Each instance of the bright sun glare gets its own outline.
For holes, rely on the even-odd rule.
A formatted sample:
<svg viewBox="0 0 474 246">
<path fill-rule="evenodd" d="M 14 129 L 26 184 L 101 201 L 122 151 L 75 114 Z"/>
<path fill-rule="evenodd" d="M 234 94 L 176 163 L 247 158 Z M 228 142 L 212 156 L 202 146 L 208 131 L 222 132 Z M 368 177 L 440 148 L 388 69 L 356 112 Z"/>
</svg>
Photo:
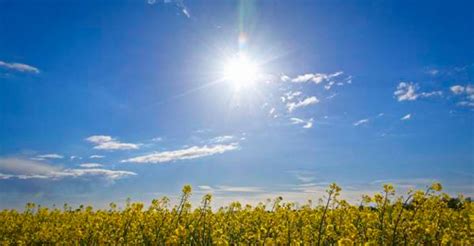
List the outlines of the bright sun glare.
<svg viewBox="0 0 474 246">
<path fill-rule="evenodd" d="M 235 89 L 240 90 L 240 89 L 250 87 L 254 85 L 259 75 L 258 65 L 242 52 L 231 59 L 225 64 L 224 71 L 224 79 L 229 82 L 233 85 Z"/>
</svg>

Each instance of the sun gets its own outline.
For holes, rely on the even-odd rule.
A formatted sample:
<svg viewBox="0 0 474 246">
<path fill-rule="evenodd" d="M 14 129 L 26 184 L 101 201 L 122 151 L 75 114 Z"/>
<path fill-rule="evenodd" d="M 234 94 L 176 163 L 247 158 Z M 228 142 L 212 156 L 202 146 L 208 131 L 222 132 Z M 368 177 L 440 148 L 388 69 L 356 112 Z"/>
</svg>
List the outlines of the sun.
<svg viewBox="0 0 474 246">
<path fill-rule="evenodd" d="M 245 53 L 240 53 L 228 60 L 224 65 L 224 69 L 223 74 L 225 81 L 229 82 L 236 90 L 240 90 L 240 89 L 252 87 L 258 79 L 260 71 L 257 63 L 250 59 Z"/>
</svg>

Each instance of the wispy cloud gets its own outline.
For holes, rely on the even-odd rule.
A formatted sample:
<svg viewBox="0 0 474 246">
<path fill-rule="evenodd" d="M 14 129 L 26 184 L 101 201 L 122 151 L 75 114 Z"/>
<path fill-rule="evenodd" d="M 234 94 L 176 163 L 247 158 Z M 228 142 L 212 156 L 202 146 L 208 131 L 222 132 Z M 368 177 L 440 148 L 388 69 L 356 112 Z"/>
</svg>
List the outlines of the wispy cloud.
<svg viewBox="0 0 474 246">
<path fill-rule="evenodd" d="M 55 159 L 63 159 L 64 157 L 64 156 L 57 154 L 54 153 L 50 154 L 46 154 L 38 155 L 30 159 L 34 160 L 38 160 Z"/>
<path fill-rule="evenodd" d="M 395 187 L 400 188 L 421 188 L 426 187 L 430 185 L 435 182 L 436 182 L 436 179 L 424 178 L 415 178 L 411 179 L 391 179 L 375 180 L 370 183 L 372 185 L 376 185 L 387 184 L 389 183 L 394 185 Z"/>
<path fill-rule="evenodd" d="M 304 128 L 308 129 L 311 128 L 312 128 L 313 124 L 313 118 L 312 118 L 310 119 L 309 119 L 303 127 Z"/>
<path fill-rule="evenodd" d="M 33 66 L 21 63 L 18 63 L 14 62 L 10 63 L 2 61 L 0 61 L 0 67 L 2 67 L 6 69 L 13 70 L 18 72 L 33 73 L 37 74 L 41 71 L 37 68 Z"/>
<path fill-rule="evenodd" d="M 306 170 L 291 170 L 293 171 L 289 171 L 289 173 L 293 174 L 297 180 L 298 180 L 303 183 L 308 183 L 313 181 L 316 179 L 315 176 L 315 172 Z"/>
<path fill-rule="evenodd" d="M 403 101 L 407 100 L 412 101 L 410 100 L 415 100 L 419 97 L 418 96 L 416 93 L 416 85 L 412 83 L 408 83 L 402 82 L 397 86 L 397 90 L 393 94 L 397 97 L 398 101 Z"/>
<path fill-rule="evenodd" d="M 303 125 L 303 128 L 309 129 L 307 128 L 312 128 L 313 124 L 313 118 L 311 118 L 307 120 L 302 119 L 294 117 L 292 118 L 290 118 L 291 124 L 298 125 Z"/>
<path fill-rule="evenodd" d="M 269 115 L 274 117 L 275 119 L 277 117 L 276 110 L 273 106 L 269 111 L 268 113 Z"/>
<path fill-rule="evenodd" d="M 259 193 L 264 192 L 263 188 L 261 187 L 247 186 L 233 186 L 221 185 L 217 185 L 213 187 L 208 185 L 199 185 L 198 188 L 200 191 L 208 193 Z"/>
<path fill-rule="evenodd" d="M 96 168 L 67 169 L 42 163 L 36 161 L 26 160 L 18 158 L 0 158 L 0 179 L 46 179 L 57 180 L 67 178 L 92 177 L 101 177 L 110 180 L 114 180 L 130 176 L 138 175 L 136 173 L 127 171 L 117 170 L 112 170 Z"/>
<path fill-rule="evenodd" d="M 98 163 L 83 163 L 79 165 L 80 167 L 87 168 L 94 168 L 103 167 L 103 165 Z"/>
<path fill-rule="evenodd" d="M 334 93 L 330 95 L 325 98 L 329 100 L 330 99 L 332 99 L 338 95 L 337 93 Z"/>
<path fill-rule="evenodd" d="M 396 91 L 394 92 L 394 96 L 396 97 L 398 101 L 413 101 L 418 99 L 419 98 L 424 98 L 436 96 L 442 96 L 442 92 L 440 91 L 422 92 L 418 93 L 417 90 L 419 89 L 419 85 L 415 83 L 411 82 L 400 82 L 397 87 Z"/>
<path fill-rule="evenodd" d="M 191 16 L 190 13 L 188 9 L 184 3 L 184 0 L 159 0 L 161 1 L 153 0 L 147 0 L 147 3 L 151 5 L 155 4 L 158 2 L 162 2 L 166 4 L 173 4 L 182 11 L 183 14 L 188 18 L 192 17 Z"/>
<path fill-rule="evenodd" d="M 456 104 L 460 106 L 474 107 L 474 102 L 472 101 L 461 101 Z"/>
<path fill-rule="evenodd" d="M 222 144 L 211 146 L 194 146 L 189 148 L 176 150 L 172 151 L 167 151 L 161 152 L 145 155 L 123 160 L 120 162 L 143 163 L 161 163 L 179 160 L 185 160 L 199 158 L 213 155 L 217 154 L 221 154 L 228 151 L 237 150 L 239 147 L 238 143 L 233 143 L 229 144 Z"/>
<path fill-rule="evenodd" d="M 301 91 L 297 91 L 293 92 L 294 91 L 290 91 L 286 93 L 285 92 L 286 98 L 286 100 L 292 100 L 292 99 L 301 95 L 302 95 L 302 92 Z"/>
<path fill-rule="evenodd" d="M 302 83 L 311 82 L 318 84 L 325 81 L 330 81 L 330 80 L 343 74 L 342 70 L 331 74 L 319 73 L 309 73 L 301 75 L 299 75 L 293 78 L 287 77 L 289 76 L 283 75 L 280 79 L 285 82 Z"/>
<path fill-rule="evenodd" d="M 291 112 L 298 108 L 303 107 L 305 107 L 314 104 L 319 103 L 319 100 L 314 96 L 306 98 L 304 100 L 296 102 L 290 102 L 286 104 L 288 111 Z"/>
<path fill-rule="evenodd" d="M 110 136 L 102 135 L 96 135 L 86 138 L 85 140 L 95 145 L 93 149 L 108 150 L 122 150 L 137 149 L 139 148 L 139 144 L 127 143 L 123 143 L 114 138 Z"/>
<path fill-rule="evenodd" d="M 474 107 L 474 86 L 472 85 L 464 85 L 466 86 L 460 85 L 455 85 L 450 87 L 451 92 L 455 95 L 461 98 L 461 99 L 462 100 L 457 103 L 459 106 L 463 106 Z"/>
<path fill-rule="evenodd" d="M 155 142 L 159 142 L 163 141 L 163 137 L 156 137 L 151 140 L 151 141 Z"/>
<path fill-rule="evenodd" d="M 369 119 L 365 118 L 367 119 L 362 119 L 352 124 L 355 126 L 357 126 L 369 123 Z"/>
<path fill-rule="evenodd" d="M 400 120 L 404 121 L 407 120 L 411 119 L 411 114 L 406 114 L 408 115 L 403 116 Z"/>
<path fill-rule="evenodd" d="M 313 178 L 316 173 L 309 171 L 288 171 L 293 174 L 298 173 L 302 174 L 302 179 L 298 179 L 299 183 L 295 184 L 273 185 L 270 187 L 248 186 L 236 187 L 229 189 L 221 189 L 216 185 L 201 185 L 196 188 L 196 193 L 213 193 L 213 204 L 221 206 L 228 204 L 229 201 L 239 201 L 243 204 L 257 204 L 268 199 L 273 199 L 277 197 L 281 197 L 286 201 L 296 202 L 300 204 L 307 204 L 308 200 L 316 201 L 320 198 L 325 198 L 327 187 L 331 184 L 328 182 L 315 182 Z M 421 189 L 425 189 L 437 179 L 423 178 L 413 178 L 411 179 L 392 179 L 376 180 L 372 182 L 364 183 L 350 183 L 342 184 L 341 198 L 352 204 L 359 204 L 361 200 L 362 195 L 372 195 L 382 192 L 382 184 L 393 183 L 397 191 L 397 195 L 405 194 L 410 188 Z M 461 186 L 455 188 L 468 190 L 463 194 L 472 194 L 472 186 L 467 188 Z M 243 192 L 231 192 L 237 190 Z"/>
<path fill-rule="evenodd" d="M 210 140 L 211 143 L 227 143 L 233 141 L 235 137 L 230 135 L 222 135 L 224 136 L 219 136 L 215 137 Z"/>
<path fill-rule="evenodd" d="M 441 72 L 437 69 L 430 69 L 425 72 L 431 75 L 434 76 L 435 76 L 439 74 Z"/>
<path fill-rule="evenodd" d="M 100 159 L 106 157 L 102 155 L 92 155 L 88 157 L 91 159 Z"/>
</svg>

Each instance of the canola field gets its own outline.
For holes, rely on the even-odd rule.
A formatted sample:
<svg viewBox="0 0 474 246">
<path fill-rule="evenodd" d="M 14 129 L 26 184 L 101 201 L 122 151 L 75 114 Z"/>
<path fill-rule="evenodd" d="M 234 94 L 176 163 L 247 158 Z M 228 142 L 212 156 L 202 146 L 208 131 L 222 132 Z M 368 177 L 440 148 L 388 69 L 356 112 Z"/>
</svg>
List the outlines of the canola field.
<svg viewBox="0 0 474 246">
<path fill-rule="evenodd" d="M 441 192 L 442 187 L 438 182 L 424 190 L 410 191 L 402 196 L 396 195 L 393 185 L 384 185 L 382 192 L 373 196 L 364 196 L 360 204 L 349 204 L 340 197 L 340 188 L 335 184 L 330 185 L 323 200 L 300 205 L 284 201 L 280 196 L 270 202 L 262 203 L 255 206 L 245 205 L 235 202 L 217 209 L 211 207 L 212 195 L 205 195 L 200 206 L 193 209 L 190 203 L 191 186 L 184 186 L 180 200 L 172 207 L 168 198 L 155 199 L 147 208 L 141 203 L 128 203 L 122 210 L 112 203 L 109 208 L 96 210 L 91 207 L 72 208 L 65 205 L 63 209 L 50 209 L 29 203 L 23 211 L 6 210 L 0 211 L 0 245 L 474 245 L 473 229 L 474 221 L 474 209 L 469 199 L 465 199 L 461 196 L 455 199 Z"/>
</svg>

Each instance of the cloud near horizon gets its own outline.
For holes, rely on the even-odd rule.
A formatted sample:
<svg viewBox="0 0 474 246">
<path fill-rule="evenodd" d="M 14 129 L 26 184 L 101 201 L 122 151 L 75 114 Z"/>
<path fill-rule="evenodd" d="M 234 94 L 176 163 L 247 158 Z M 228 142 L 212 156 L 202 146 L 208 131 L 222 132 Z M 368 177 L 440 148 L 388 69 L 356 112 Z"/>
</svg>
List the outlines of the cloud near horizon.
<svg viewBox="0 0 474 246">
<path fill-rule="evenodd" d="M 0 179 L 19 179 L 23 180 L 30 179 L 43 179 L 58 180 L 66 178 L 93 177 L 100 177 L 109 180 L 115 180 L 126 177 L 138 175 L 136 173 L 128 171 L 103 169 L 99 168 L 82 168 L 78 169 L 64 168 L 58 166 L 54 166 L 30 160 L 26 160 L 19 158 L 0 158 Z"/>
<path fill-rule="evenodd" d="M 246 186 L 233 186 L 221 185 L 217 185 L 213 187 L 208 185 L 198 185 L 198 189 L 203 192 L 212 193 L 260 193 L 265 191 L 262 187 Z"/>
</svg>

